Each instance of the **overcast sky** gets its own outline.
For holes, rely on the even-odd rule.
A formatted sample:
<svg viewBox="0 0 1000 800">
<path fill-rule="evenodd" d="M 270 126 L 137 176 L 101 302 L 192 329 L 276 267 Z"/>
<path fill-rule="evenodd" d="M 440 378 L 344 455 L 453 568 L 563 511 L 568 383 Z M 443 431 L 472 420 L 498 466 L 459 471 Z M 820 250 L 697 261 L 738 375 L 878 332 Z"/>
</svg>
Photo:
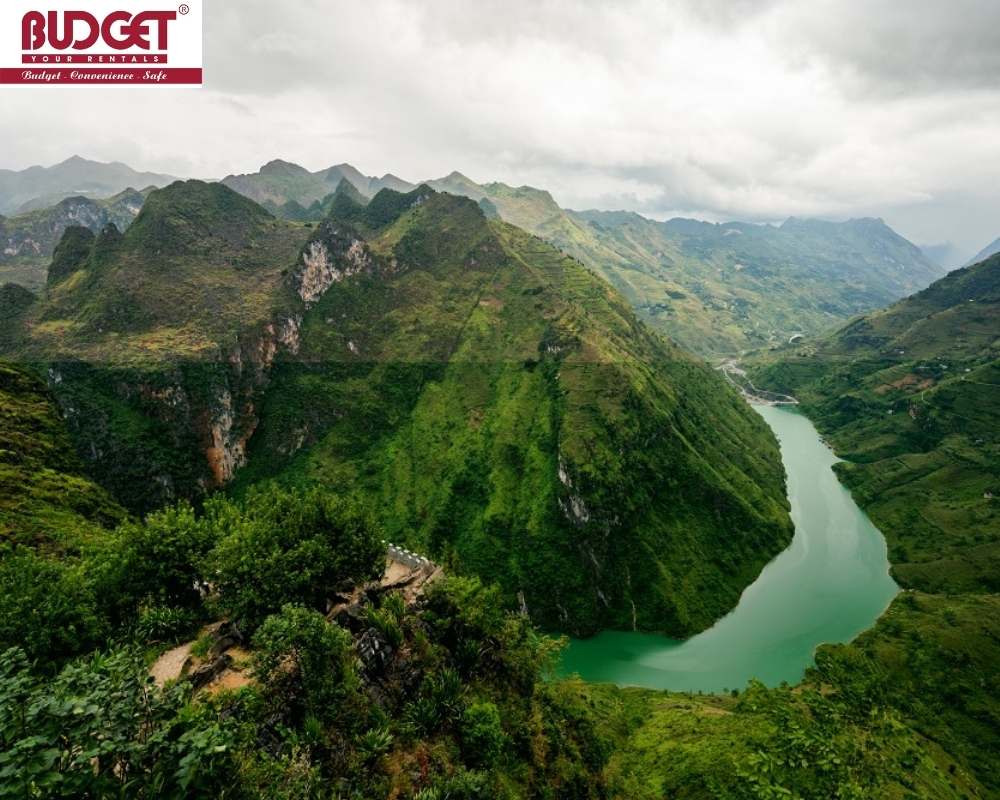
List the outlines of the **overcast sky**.
<svg viewBox="0 0 1000 800">
<path fill-rule="evenodd" d="M 1000 234 L 1000 0 L 559 0 L 213 0 L 205 8 L 206 87 L 199 90 L 144 88 L 0 88 L 0 166 L 18 169 L 80 155 L 183 176 L 215 177 L 254 170 L 269 159 L 281 157 L 317 169 L 347 160 L 369 174 L 392 172 L 414 181 L 458 170 L 479 181 L 499 180 L 548 188 L 564 207 L 629 208 L 658 218 L 680 214 L 716 219 L 778 220 L 786 216 L 880 216 L 918 244 L 954 241 L 967 256 Z"/>
</svg>

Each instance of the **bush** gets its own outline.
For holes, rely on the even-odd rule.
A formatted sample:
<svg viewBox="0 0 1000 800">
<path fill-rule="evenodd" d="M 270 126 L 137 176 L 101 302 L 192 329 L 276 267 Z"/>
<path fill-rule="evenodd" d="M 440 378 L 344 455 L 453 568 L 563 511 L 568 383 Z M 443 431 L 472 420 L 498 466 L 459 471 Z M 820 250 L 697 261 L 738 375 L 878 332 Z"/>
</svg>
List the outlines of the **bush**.
<svg viewBox="0 0 1000 800">
<path fill-rule="evenodd" d="M 133 616 L 141 605 L 192 608 L 200 604 L 201 596 L 198 587 L 202 582 L 201 563 L 212 545 L 214 535 L 207 525 L 197 519 L 191 506 L 187 502 L 150 514 L 143 523 L 131 522 L 122 525 L 97 549 L 88 555 L 88 565 L 100 597 L 106 597 L 109 613 L 120 620 Z"/>
<path fill-rule="evenodd" d="M 211 528 L 219 533 L 219 543 L 209 555 L 210 575 L 219 592 L 221 605 L 245 630 L 252 631 L 269 615 L 289 603 L 322 611 L 327 600 L 335 591 L 378 576 L 383 569 L 385 550 L 376 526 L 359 503 L 325 494 L 320 490 L 290 491 L 271 486 L 251 491 L 242 508 L 220 497 L 206 502 L 206 519 Z"/>
<path fill-rule="evenodd" d="M 190 609 L 165 606 L 151 606 L 140 610 L 134 629 L 136 637 L 142 642 L 150 644 L 159 643 L 174 643 L 191 632 L 196 625 L 198 620 L 197 615 Z"/>
<path fill-rule="evenodd" d="M 463 712 L 461 726 L 462 752 L 469 763 L 488 767 L 493 765 L 502 753 L 506 739 L 502 729 L 499 711 L 492 702 L 472 704 Z"/>
<path fill-rule="evenodd" d="M 0 655 L 0 797 L 127 797 L 142 798 L 210 796 L 225 790 L 231 740 L 207 710 L 188 706 L 189 687 L 183 683 L 163 692 L 151 684 L 140 654 L 128 651 L 99 655 L 67 665 L 56 677 L 45 681 L 32 674 L 23 650 L 14 649 Z"/>
<path fill-rule="evenodd" d="M 0 649 L 20 646 L 30 660 L 46 663 L 62 660 L 98 646 L 107 632 L 107 624 L 98 612 L 94 595 L 79 565 L 49 560 L 26 548 L 0 549 Z"/>
<path fill-rule="evenodd" d="M 286 604 L 279 613 L 267 618 L 253 637 L 254 658 L 253 663 L 255 675 L 266 688 L 276 706 L 289 707 L 303 715 L 311 715 L 328 722 L 350 706 L 359 685 L 353 666 L 352 640 L 349 634 L 338 626 L 327 622 L 320 613 L 300 607 Z"/>
</svg>

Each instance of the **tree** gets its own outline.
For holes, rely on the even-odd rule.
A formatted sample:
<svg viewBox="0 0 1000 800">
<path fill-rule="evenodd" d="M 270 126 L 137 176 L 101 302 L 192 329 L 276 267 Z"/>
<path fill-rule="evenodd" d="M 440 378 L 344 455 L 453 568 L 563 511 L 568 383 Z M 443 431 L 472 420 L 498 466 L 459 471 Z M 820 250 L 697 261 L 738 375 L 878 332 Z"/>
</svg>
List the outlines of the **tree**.
<svg viewBox="0 0 1000 800">
<path fill-rule="evenodd" d="M 320 490 L 288 491 L 272 485 L 250 492 L 242 508 L 222 498 L 206 502 L 206 521 L 221 538 L 208 558 L 209 575 L 218 590 L 223 609 L 247 630 L 255 630 L 267 616 L 290 602 L 320 611 L 333 593 L 379 575 L 384 567 L 384 549 L 378 529 L 359 502 L 330 495 Z"/>
<path fill-rule="evenodd" d="M 30 659 L 46 663 L 55 662 L 97 646 L 107 632 L 106 624 L 97 611 L 95 597 L 78 564 L 60 562 L 43 557 L 28 548 L 0 548 L 0 648 L 21 647 Z"/>
<path fill-rule="evenodd" d="M 100 596 L 105 598 L 111 616 L 120 620 L 134 615 L 140 604 L 159 606 L 191 608 L 198 605 L 202 599 L 197 587 L 202 583 L 201 566 L 214 541 L 214 532 L 204 521 L 198 520 L 190 504 L 184 502 L 148 515 L 144 522 L 128 522 L 118 528 L 115 533 L 88 555 L 88 568 Z"/>
<path fill-rule="evenodd" d="M 285 605 L 278 614 L 270 615 L 259 628 L 253 638 L 254 655 L 253 659 L 254 673 L 278 707 L 292 707 L 319 719 L 330 720 L 358 689 L 359 683 L 353 667 L 352 637 L 337 625 L 329 623 L 320 613 L 299 606 Z"/>
</svg>

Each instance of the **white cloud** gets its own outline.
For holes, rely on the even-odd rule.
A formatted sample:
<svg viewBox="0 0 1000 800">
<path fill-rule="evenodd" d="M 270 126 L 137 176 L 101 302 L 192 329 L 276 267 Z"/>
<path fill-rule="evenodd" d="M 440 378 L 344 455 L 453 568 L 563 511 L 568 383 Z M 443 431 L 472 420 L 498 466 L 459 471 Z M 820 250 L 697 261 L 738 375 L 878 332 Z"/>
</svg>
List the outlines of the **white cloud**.
<svg viewBox="0 0 1000 800">
<path fill-rule="evenodd" d="M 500 2 L 370 0 L 366 3 L 246 0 L 237 4 L 211 4 L 206 10 L 206 89 L 192 92 L 149 89 L 3 91 L 5 167 L 58 161 L 73 152 L 186 175 L 222 176 L 280 156 L 316 169 L 347 159 L 369 173 L 391 171 L 413 180 L 459 169 L 475 178 L 545 186 L 566 206 L 627 206 L 660 216 L 682 208 L 718 218 L 774 219 L 789 215 L 883 215 L 917 241 L 959 240 L 970 251 L 1000 232 L 1000 95 L 995 78 L 1000 62 L 1000 5 L 990 0 L 903 3 L 887 0 L 604 2 L 559 0 Z"/>
</svg>

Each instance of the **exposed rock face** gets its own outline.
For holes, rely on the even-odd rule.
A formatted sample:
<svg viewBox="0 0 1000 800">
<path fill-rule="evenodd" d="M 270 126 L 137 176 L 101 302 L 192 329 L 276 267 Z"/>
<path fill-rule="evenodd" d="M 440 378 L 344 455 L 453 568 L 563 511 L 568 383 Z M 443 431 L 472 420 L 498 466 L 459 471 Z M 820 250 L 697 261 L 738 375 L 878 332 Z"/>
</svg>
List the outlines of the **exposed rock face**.
<svg viewBox="0 0 1000 800">
<path fill-rule="evenodd" d="M 67 198 L 53 207 L 10 218 L 0 218 L 0 263 L 26 258 L 46 258 L 52 254 L 67 228 L 74 226 L 86 228 L 96 233 L 111 222 L 121 229 L 125 229 L 142 208 L 143 196 L 137 192 L 129 192 L 111 201 L 102 202 L 83 197 Z"/>
<path fill-rule="evenodd" d="M 372 269 L 374 261 L 365 244 L 336 223 L 328 221 L 322 224 L 315 237 L 304 248 L 294 279 L 296 291 L 308 309 L 334 284 Z"/>
</svg>

